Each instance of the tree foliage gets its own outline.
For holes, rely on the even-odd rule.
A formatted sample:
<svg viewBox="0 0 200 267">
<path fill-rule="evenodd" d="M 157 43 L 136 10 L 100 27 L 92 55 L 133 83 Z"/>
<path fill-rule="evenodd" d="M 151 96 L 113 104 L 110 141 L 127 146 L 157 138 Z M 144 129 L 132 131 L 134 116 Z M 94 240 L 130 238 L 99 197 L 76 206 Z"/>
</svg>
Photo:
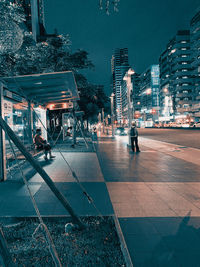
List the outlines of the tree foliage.
<svg viewBox="0 0 200 267">
<path fill-rule="evenodd" d="M 84 111 L 85 113 L 84 118 L 90 121 L 91 122 L 96 122 L 99 112 L 101 112 L 101 111 L 103 107 L 107 113 L 109 104 L 109 99 L 106 95 L 104 91 L 102 86 L 90 84 L 84 76 L 80 74 L 75 75 L 77 83 L 78 89 L 80 93 L 80 99 L 79 103 L 80 109 Z"/>
<path fill-rule="evenodd" d="M 10 4 L 8 0 L 0 0 L 0 13 L 5 19 L 10 20 L 12 16 L 17 23 L 23 28 L 23 44 L 17 52 L 13 53 L 4 53 L 0 55 L 0 76 L 10 76 L 25 75 L 41 73 L 46 73 L 64 71 L 70 70 L 74 72 L 80 96 L 79 106 L 85 113 L 85 119 L 95 121 L 100 110 L 105 107 L 105 105 L 108 100 L 103 90 L 99 90 L 99 86 L 90 84 L 84 76 L 79 71 L 86 68 L 92 68 L 94 67 L 91 61 L 89 60 L 87 51 L 79 50 L 73 53 L 70 49 L 70 40 L 68 35 L 65 36 L 56 34 L 52 35 L 47 35 L 46 39 L 42 42 L 37 43 L 32 39 L 32 35 L 26 31 L 26 27 L 22 24 L 24 20 L 24 15 L 21 8 L 14 4 Z"/>
</svg>

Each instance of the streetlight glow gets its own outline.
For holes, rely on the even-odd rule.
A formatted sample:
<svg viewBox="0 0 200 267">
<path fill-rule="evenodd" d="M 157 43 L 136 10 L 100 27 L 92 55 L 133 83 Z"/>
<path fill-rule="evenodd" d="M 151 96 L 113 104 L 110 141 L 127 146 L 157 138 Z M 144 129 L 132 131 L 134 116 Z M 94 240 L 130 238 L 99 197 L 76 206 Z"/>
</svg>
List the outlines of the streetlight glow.
<svg viewBox="0 0 200 267">
<path fill-rule="evenodd" d="M 150 95 L 152 90 L 150 89 L 152 88 L 148 88 L 147 90 L 146 88 L 146 94 L 149 95 Z"/>
<path fill-rule="evenodd" d="M 135 74 L 135 71 L 134 70 L 130 68 L 127 73 L 129 74 L 127 75 L 131 75 Z"/>
</svg>

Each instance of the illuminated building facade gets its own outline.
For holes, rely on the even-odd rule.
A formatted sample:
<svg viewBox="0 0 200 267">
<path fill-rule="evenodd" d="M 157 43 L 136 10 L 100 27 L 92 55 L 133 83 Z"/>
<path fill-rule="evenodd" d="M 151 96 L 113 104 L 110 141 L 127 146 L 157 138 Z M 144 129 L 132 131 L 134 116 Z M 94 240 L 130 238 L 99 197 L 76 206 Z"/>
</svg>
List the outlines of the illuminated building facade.
<svg viewBox="0 0 200 267">
<path fill-rule="evenodd" d="M 123 78 L 126 72 L 129 68 L 128 57 L 128 49 L 126 48 L 121 48 L 123 49 L 117 48 L 119 49 L 115 49 L 114 56 L 113 54 L 111 63 L 112 67 L 112 75 L 113 83 L 114 103 L 114 111 L 116 120 L 120 123 L 122 123 L 123 117 L 122 110 L 123 112 L 123 105 L 122 96 L 124 97 L 126 93 L 127 92 L 123 91 L 127 89 L 125 88 Z"/>
<path fill-rule="evenodd" d="M 195 97 L 192 107 L 193 114 L 196 119 L 196 120 L 200 120 L 200 11 L 195 14 L 190 23 L 190 30 L 191 42 L 192 60 L 192 64 L 191 64 L 193 71 L 194 81 L 195 89 L 194 93 Z"/>
<path fill-rule="evenodd" d="M 155 64 L 157 65 L 152 65 L 144 72 L 140 75 L 140 83 L 139 81 L 140 87 L 140 92 L 139 97 L 140 95 L 140 102 L 141 112 L 144 121 L 151 120 L 158 120 L 159 112 L 159 92 L 160 80 L 159 76 L 160 74 L 159 65 Z"/>
<path fill-rule="evenodd" d="M 163 117 L 167 117 L 174 116 L 174 120 L 176 115 L 188 115 L 192 114 L 192 105 L 194 100 L 194 85 L 193 74 L 191 65 L 192 59 L 191 55 L 190 30 L 182 30 L 178 31 L 174 38 L 168 43 L 166 48 L 159 58 L 160 72 L 160 113 Z"/>
</svg>

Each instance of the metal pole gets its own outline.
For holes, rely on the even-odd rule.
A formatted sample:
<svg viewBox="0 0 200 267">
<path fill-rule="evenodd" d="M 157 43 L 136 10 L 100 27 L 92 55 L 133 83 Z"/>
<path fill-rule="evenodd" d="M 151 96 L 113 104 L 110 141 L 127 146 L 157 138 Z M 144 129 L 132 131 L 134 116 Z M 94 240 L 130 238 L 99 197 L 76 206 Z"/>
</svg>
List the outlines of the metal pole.
<svg viewBox="0 0 200 267">
<path fill-rule="evenodd" d="M 114 137 L 114 117 L 113 106 L 114 102 L 113 104 L 114 99 L 114 95 L 112 93 L 111 98 L 111 117 L 112 131 L 112 137 Z"/>
<path fill-rule="evenodd" d="M 104 113 L 104 109 L 102 107 L 102 115 L 103 129 L 103 134 L 105 134 L 105 124 Z"/>
<path fill-rule="evenodd" d="M 73 140 L 72 146 L 75 146 L 76 144 L 76 133 L 77 121 L 75 116 L 75 112 L 73 109 L 72 116 L 73 114 L 73 118 L 74 124 L 73 122 L 72 136 L 72 142 Z"/>
<path fill-rule="evenodd" d="M 28 126 L 27 124 L 28 128 L 28 133 L 29 143 L 32 144 L 33 144 L 33 138 L 32 134 L 33 124 L 33 119 L 32 112 L 31 103 L 32 102 L 28 101 L 28 120 L 27 122 Z"/>
<path fill-rule="evenodd" d="M 2 181 L 6 180 L 6 157 L 5 140 L 5 133 L 4 133 L 2 128 L 0 125 L 0 181 Z M 3 83 L 0 82 L 0 116 L 3 117 L 4 117 L 4 113 L 3 98 Z"/>
<path fill-rule="evenodd" d="M 27 150 L 25 147 L 17 137 L 10 127 L 7 124 L 2 118 L 1 116 L 0 119 L 0 125 L 16 146 L 30 163 L 33 167 L 40 175 L 44 180 L 51 190 L 61 203 L 64 207 L 69 213 L 71 215 L 74 222 L 75 223 L 81 228 L 79 229 L 84 229 L 85 227 L 84 225 L 77 216 L 74 212 L 64 196 L 63 195 L 57 188 L 54 183 L 45 171 L 40 165 L 32 156 Z"/>
<path fill-rule="evenodd" d="M 128 125 L 129 129 L 131 128 L 132 116 L 131 112 L 130 93 L 132 88 L 131 87 L 131 75 L 127 74 L 127 89 L 128 105 Z M 128 143 L 130 147 L 131 144 L 130 133 L 129 136 L 129 141 Z"/>
</svg>

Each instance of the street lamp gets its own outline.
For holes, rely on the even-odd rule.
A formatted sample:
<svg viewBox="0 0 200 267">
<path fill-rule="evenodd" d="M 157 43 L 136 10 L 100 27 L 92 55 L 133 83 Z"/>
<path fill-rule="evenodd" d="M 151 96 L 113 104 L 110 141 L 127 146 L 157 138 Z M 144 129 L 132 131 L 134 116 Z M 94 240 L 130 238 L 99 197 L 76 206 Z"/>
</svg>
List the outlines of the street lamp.
<svg viewBox="0 0 200 267">
<path fill-rule="evenodd" d="M 129 129 L 131 128 L 132 116 L 133 111 L 131 109 L 131 101 L 130 96 L 132 89 L 131 75 L 132 75 L 136 72 L 133 69 L 129 68 L 129 69 L 126 73 L 123 79 L 124 80 L 126 81 L 127 93 L 128 110 L 128 125 Z M 129 137 L 129 146 L 131 142 L 130 141 L 130 134 Z"/>
<path fill-rule="evenodd" d="M 111 118 L 112 132 L 112 137 L 114 137 L 114 126 L 113 125 L 114 121 L 113 106 L 114 100 L 113 100 L 115 95 L 113 92 L 110 97 L 111 101 Z"/>
</svg>

